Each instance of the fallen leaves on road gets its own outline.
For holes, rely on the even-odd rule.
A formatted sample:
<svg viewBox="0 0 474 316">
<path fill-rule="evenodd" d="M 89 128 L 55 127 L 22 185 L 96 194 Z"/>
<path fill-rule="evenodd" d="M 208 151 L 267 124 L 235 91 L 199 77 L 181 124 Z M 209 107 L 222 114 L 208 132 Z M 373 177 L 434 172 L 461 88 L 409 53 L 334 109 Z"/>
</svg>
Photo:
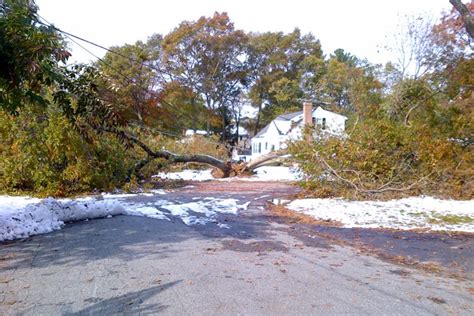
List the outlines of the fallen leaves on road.
<svg viewBox="0 0 474 316">
<path fill-rule="evenodd" d="M 430 296 L 428 297 L 427 298 L 437 304 L 445 304 L 447 303 L 444 299 L 436 297 Z"/>
</svg>

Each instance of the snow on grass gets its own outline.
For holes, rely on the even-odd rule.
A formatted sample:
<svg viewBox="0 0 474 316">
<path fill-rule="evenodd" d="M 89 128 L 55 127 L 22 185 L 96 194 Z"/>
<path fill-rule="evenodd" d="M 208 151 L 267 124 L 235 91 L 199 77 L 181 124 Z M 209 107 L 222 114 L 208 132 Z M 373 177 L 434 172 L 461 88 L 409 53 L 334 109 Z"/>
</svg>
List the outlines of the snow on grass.
<svg viewBox="0 0 474 316">
<path fill-rule="evenodd" d="M 467 201 L 447 200 L 442 200 L 430 197 L 411 197 L 402 199 L 386 201 L 348 201 L 340 199 L 304 199 L 294 200 L 286 206 L 290 209 L 309 215 L 317 219 L 340 222 L 345 227 L 384 228 L 403 229 L 423 229 L 437 231 L 451 231 L 474 232 L 474 200 Z"/>
<path fill-rule="evenodd" d="M 157 178 L 173 180 L 198 181 L 203 181 L 215 179 L 214 178 L 211 173 L 212 171 L 211 169 L 201 170 L 191 170 L 187 169 L 180 172 L 176 172 L 166 173 L 163 172 L 153 176 L 151 177 Z"/>
<path fill-rule="evenodd" d="M 0 241 L 17 239 L 50 232 L 62 228 L 64 223 L 99 218 L 109 218 L 116 215 L 143 216 L 161 220 L 171 220 L 174 216 L 183 221 L 186 225 L 205 224 L 212 222 L 219 224 L 216 220 L 218 213 L 235 214 L 240 210 L 245 210 L 248 206 L 248 202 L 239 206 L 237 199 L 230 199 L 208 198 L 204 200 L 179 204 L 162 198 L 162 192 L 153 193 L 129 194 L 109 194 L 71 199 L 57 199 L 51 198 L 41 199 L 22 196 L 0 196 Z M 160 199 L 153 198 L 154 194 L 160 195 Z M 229 228 L 223 224 L 218 226 L 224 228 Z"/>
</svg>

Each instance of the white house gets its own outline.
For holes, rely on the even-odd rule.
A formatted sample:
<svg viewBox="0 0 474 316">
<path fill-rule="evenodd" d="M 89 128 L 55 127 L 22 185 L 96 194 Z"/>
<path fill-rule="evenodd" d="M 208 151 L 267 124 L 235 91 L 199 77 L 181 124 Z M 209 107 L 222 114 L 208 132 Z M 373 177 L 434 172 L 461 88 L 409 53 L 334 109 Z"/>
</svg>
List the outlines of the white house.
<svg viewBox="0 0 474 316">
<path fill-rule="evenodd" d="M 272 151 L 287 148 L 287 141 L 300 140 L 303 135 L 303 130 L 305 125 L 315 126 L 323 131 L 327 134 L 337 136 L 342 136 L 345 129 L 345 123 L 348 117 L 329 111 L 325 110 L 320 106 L 313 109 L 311 102 L 304 102 L 302 111 L 286 114 L 279 116 L 271 122 L 256 135 L 251 139 L 251 148 L 252 150 L 251 159 L 268 153 Z"/>
</svg>

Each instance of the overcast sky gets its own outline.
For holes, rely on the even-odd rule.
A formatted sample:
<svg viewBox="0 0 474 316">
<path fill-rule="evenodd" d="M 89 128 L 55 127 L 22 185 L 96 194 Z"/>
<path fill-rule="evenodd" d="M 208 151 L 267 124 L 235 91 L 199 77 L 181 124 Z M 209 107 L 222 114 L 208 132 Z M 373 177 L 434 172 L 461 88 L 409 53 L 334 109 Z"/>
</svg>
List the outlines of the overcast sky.
<svg viewBox="0 0 474 316">
<path fill-rule="evenodd" d="M 412 15 L 428 14 L 438 19 L 442 12 L 451 8 L 448 0 L 341 0 L 337 1 L 321 0 L 272 0 L 178 0 L 156 1 L 136 0 L 132 1 L 110 0 L 37 0 L 40 9 L 39 14 L 59 28 L 107 47 L 146 39 L 154 33 L 166 34 L 184 20 L 195 20 L 204 15 L 209 17 L 216 11 L 227 12 L 237 28 L 254 32 L 277 31 L 291 32 L 296 26 L 306 33 L 311 32 L 321 41 L 324 53 L 328 54 L 338 48 L 342 48 L 361 58 L 366 58 L 375 63 L 384 63 L 391 57 L 381 49 L 396 29 L 401 17 L 406 14 Z M 77 46 L 71 45 L 74 60 L 86 62 L 94 58 Z M 104 51 L 85 45 L 99 56 L 104 56 Z"/>
</svg>

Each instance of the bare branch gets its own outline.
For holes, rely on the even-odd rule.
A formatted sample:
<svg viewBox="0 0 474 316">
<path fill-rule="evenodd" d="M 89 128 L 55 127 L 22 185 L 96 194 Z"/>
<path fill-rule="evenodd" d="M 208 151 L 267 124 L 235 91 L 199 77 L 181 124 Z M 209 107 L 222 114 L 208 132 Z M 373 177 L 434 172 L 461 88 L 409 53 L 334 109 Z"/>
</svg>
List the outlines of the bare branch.
<svg viewBox="0 0 474 316">
<path fill-rule="evenodd" d="M 377 194 L 386 192 L 393 191 L 401 192 L 410 190 L 433 174 L 433 172 L 419 179 L 413 183 L 405 187 L 397 188 L 387 186 L 392 183 L 395 177 L 391 179 L 388 183 L 384 184 L 377 189 L 368 189 L 362 188 L 357 185 L 353 182 L 343 177 L 333 168 L 327 163 L 325 159 L 318 154 L 316 156 L 320 162 L 323 167 L 339 180 L 348 185 L 358 192 L 362 193 L 371 194 Z"/>
</svg>

